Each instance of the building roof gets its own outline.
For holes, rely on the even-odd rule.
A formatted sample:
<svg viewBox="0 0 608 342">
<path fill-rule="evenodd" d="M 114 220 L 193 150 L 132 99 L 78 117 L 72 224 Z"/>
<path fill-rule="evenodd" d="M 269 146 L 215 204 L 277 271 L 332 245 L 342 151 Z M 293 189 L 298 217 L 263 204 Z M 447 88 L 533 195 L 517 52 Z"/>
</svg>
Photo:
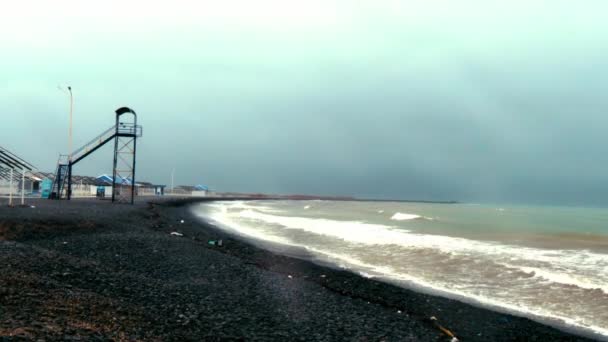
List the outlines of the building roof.
<svg viewBox="0 0 608 342">
<path fill-rule="evenodd" d="M 102 183 L 104 183 L 99 185 L 112 185 L 113 181 L 113 177 L 106 174 L 104 174 L 97 177 L 97 181 Z M 128 178 L 120 177 L 119 175 L 119 177 L 116 181 L 117 184 L 124 185 L 131 185 L 132 181 Z"/>
</svg>

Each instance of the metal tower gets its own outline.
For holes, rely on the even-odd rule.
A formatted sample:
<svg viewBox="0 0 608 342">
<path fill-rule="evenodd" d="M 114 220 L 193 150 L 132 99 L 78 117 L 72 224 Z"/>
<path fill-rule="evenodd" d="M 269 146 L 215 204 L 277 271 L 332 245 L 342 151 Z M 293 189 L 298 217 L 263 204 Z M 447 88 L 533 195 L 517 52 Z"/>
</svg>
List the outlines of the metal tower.
<svg viewBox="0 0 608 342">
<path fill-rule="evenodd" d="M 122 203 L 129 203 L 133 204 L 136 188 L 135 189 L 136 159 L 137 137 L 141 137 L 142 133 L 142 127 L 137 125 L 137 116 L 134 110 L 127 107 L 122 107 L 116 110 L 116 125 L 114 155 L 113 176 L 112 201 Z"/>
<path fill-rule="evenodd" d="M 50 198 L 62 199 L 64 196 L 71 200 L 72 169 L 74 165 L 109 142 L 114 140 L 113 181 L 112 202 L 133 203 L 135 194 L 136 139 L 142 136 L 142 127 L 137 124 L 137 116 L 134 110 L 127 107 L 122 107 L 116 110 L 116 121 L 114 125 L 75 151 L 71 154 L 72 158 L 71 160 L 65 156 L 61 155 L 57 166 L 57 170 L 52 191 L 56 194 Z"/>
</svg>

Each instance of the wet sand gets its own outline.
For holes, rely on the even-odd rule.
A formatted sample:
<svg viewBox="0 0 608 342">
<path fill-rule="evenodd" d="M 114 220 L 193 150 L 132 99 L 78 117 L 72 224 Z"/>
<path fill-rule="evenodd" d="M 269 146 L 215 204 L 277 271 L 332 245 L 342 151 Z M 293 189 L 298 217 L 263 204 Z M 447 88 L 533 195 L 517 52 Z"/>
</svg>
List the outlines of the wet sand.
<svg viewBox="0 0 608 342">
<path fill-rule="evenodd" d="M 163 340 L 285 340 L 430 341 L 451 341 L 453 335 L 462 341 L 589 341 L 585 338 L 525 319 L 480 308 L 452 300 L 420 293 L 356 275 L 347 271 L 322 266 L 297 258 L 284 256 L 261 249 L 193 217 L 188 207 L 192 200 L 147 202 L 142 200 L 135 205 L 112 205 L 109 201 L 89 200 L 59 201 L 29 200 L 30 207 L 9 208 L 0 200 L 0 337 L 10 339 Z M 288 250 L 289 255 L 306 258 L 302 251 Z M 224 242 L 221 247 L 208 243 L 220 239 Z"/>
</svg>

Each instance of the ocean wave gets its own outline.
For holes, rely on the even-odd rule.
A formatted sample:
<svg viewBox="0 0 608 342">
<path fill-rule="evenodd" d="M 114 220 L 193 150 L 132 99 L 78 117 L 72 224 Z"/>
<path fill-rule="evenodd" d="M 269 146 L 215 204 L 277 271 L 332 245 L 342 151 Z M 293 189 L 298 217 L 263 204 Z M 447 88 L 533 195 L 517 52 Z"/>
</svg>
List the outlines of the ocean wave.
<svg viewBox="0 0 608 342">
<path fill-rule="evenodd" d="M 213 202 L 204 205 L 207 207 L 213 208 L 217 210 L 223 211 L 232 210 L 238 210 L 247 209 L 256 210 L 269 213 L 283 213 L 283 210 L 273 207 L 267 205 L 255 204 L 251 204 L 245 201 L 233 201 L 229 202 Z"/>
<path fill-rule="evenodd" d="M 587 322 L 583 319 L 576 319 L 553 311 L 544 307 L 530 306 L 523 303 L 511 302 L 507 302 L 499 299 L 495 296 L 490 296 L 472 293 L 444 284 L 428 281 L 422 278 L 396 271 L 394 268 L 387 266 L 382 266 L 370 264 L 348 255 L 340 254 L 303 246 L 301 246 L 318 255 L 322 255 L 330 259 L 337 260 L 348 263 L 352 267 L 363 269 L 366 271 L 358 271 L 363 276 L 369 278 L 383 278 L 401 281 L 407 284 L 415 285 L 439 294 L 464 300 L 471 300 L 475 302 L 495 308 L 499 308 L 511 313 L 518 313 L 528 317 L 536 317 L 539 319 L 544 319 L 548 318 L 561 321 L 567 325 L 587 329 L 593 333 L 608 337 L 608 328 Z"/>
<path fill-rule="evenodd" d="M 473 256 L 483 255 L 490 256 L 495 260 L 513 261 L 518 260 L 532 260 L 563 269 L 567 269 L 574 266 L 586 271 L 592 271 L 597 274 L 608 279 L 608 255 L 584 250 L 556 250 L 527 247 L 504 244 L 497 242 L 472 240 L 467 238 L 428 234 L 414 233 L 408 230 L 386 225 L 367 223 L 360 221 L 344 221 L 327 219 L 277 215 L 259 211 L 256 206 L 244 205 L 238 202 L 233 202 L 216 206 L 231 217 L 234 223 L 240 219 L 254 220 L 262 223 L 257 229 L 262 228 L 264 223 L 279 225 L 287 229 L 297 229 L 320 235 L 330 236 L 355 243 L 370 245 L 396 245 L 407 248 L 416 249 L 434 249 L 446 254 Z"/>
<path fill-rule="evenodd" d="M 553 283 L 571 286 L 575 286 L 583 289 L 592 290 L 599 290 L 608 295 L 608 284 L 604 283 L 598 283 L 592 279 L 578 275 L 569 274 L 566 270 L 558 271 L 548 269 L 544 269 L 536 267 L 522 266 L 517 266 L 509 264 L 502 264 L 506 267 L 519 270 L 533 277 L 536 277 Z"/>
<path fill-rule="evenodd" d="M 348 241 L 366 244 L 383 244 L 390 243 L 391 239 L 400 236 L 401 232 L 408 232 L 405 230 L 392 230 L 390 226 L 360 222 L 361 221 L 341 221 L 317 218 L 319 219 L 291 216 L 287 216 L 273 215 L 249 209 L 238 212 L 238 217 L 247 219 L 260 221 L 264 223 L 277 224 L 287 229 L 297 229 L 321 235 L 331 236 Z"/>
<path fill-rule="evenodd" d="M 418 219 L 422 217 L 419 215 L 396 212 L 391 218 L 391 220 L 401 221 L 404 220 L 409 220 Z"/>
<path fill-rule="evenodd" d="M 393 226 L 363 222 L 293 216 L 279 215 L 252 205 L 235 202 L 215 206 L 209 217 L 236 232 L 260 239 L 305 248 L 339 265 L 345 265 L 367 277 L 383 277 L 431 289 L 514 311 L 537 316 L 554 318 L 607 335 L 608 331 L 604 325 L 598 326 L 596 317 L 583 314 L 579 317 L 570 317 L 569 309 L 553 307 L 546 302 L 542 305 L 519 298 L 516 291 L 551 291 L 564 291 L 564 286 L 572 286 L 568 293 L 587 298 L 598 295 L 604 298 L 608 291 L 608 255 L 585 250 L 547 249 L 510 245 L 498 242 L 474 240 L 460 237 L 416 233 Z M 301 230 L 312 234 L 334 238 L 344 241 L 341 248 L 331 249 L 314 244 L 308 245 L 290 238 L 289 229 Z M 454 271 L 452 276 L 440 277 L 423 273 L 424 267 L 420 267 L 421 273 L 398 263 L 387 263 L 388 257 L 398 260 L 405 260 L 427 262 L 434 267 L 447 267 L 440 264 L 445 263 Z M 482 282 L 483 277 L 487 277 L 487 271 L 500 275 L 510 284 Z M 466 282 L 462 277 L 465 273 L 475 279 Z M 374 257 L 363 255 L 360 251 L 375 253 Z M 366 247 L 379 244 L 381 248 L 370 249 Z M 396 213 L 402 215 L 423 217 L 419 215 Z M 502 289 L 510 292 L 505 294 L 498 294 Z M 504 286 L 517 286 L 519 290 L 513 288 Z"/>
<path fill-rule="evenodd" d="M 410 220 L 422 219 L 429 220 L 433 220 L 433 218 L 423 216 L 414 214 L 403 213 L 397 212 L 391 218 L 391 220 L 399 221 Z"/>
<path fill-rule="evenodd" d="M 255 239 L 288 245 L 290 243 L 287 239 L 275 236 L 266 232 L 258 227 L 252 227 L 240 224 L 229 214 L 228 206 L 218 203 L 214 203 L 207 206 L 217 209 L 215 210 L 217 211 L 207 214 L 210 219 L 219 224 L 221 228 L 229 230 L 237 234 L 247 236 Z M 239 204 L 233 202 L 233 206 Z"/>
</svg>

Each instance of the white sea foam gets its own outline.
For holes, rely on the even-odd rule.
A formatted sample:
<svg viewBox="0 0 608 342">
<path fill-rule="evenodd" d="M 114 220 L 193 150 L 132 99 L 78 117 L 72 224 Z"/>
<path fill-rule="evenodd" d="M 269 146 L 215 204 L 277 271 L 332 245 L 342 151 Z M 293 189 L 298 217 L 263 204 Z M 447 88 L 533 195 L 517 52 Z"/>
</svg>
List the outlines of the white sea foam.
<svg viewBox="0 0 608 342">
<path fill-rule="evenodd" d="M 242 218 L 257 220 L 262 222 L 280 225 L 288 229 L 298 229 L 317 234 L 335 237 L 341 239 L 353 242 L 367 244 L 385 244 L 390 243 L 391 239 L 401 236 L 403 231 L 392 230 L 390 226 L 375 224 L 365 223 L 357 221 L 342 221 L 323 219 L 316 219 L 300 217 L 291 217 L 276 215 L 272 215 L 248 209 L 239 212 L 238 216 Z"/>
<path fill-rule="evenodd" d="M 508 264 L 503 265 L 514 269 L 518 269 L 528 274 L 554 283 L 578 287 L 580 288 L 594 290 L 600 290 L 607 294 L 608 294 L 608 283 L 599 283 L 593 279 L 583 276 L 570 274 L 564 270 L 560 272 L 558 271 L 543 269 L 536 267 L 516 266 Z"/>
<path fill-rule="evenodd" d="M 228 206 L 222 205 L 220 203 L 208 205 L 219 209 L 214 212 L 205 217 L 207 217 L 220 224 L 222 228 L 231 230 L 236 233 L 260 240 L 269 241 L 282 244 L 289 244 L 288 240 L 280 237 L 274 236 L 265 232 L 257 227 L 255 228 L 240 224 L 231 217 L 228 212 Z M 239 203 L 233 203 L 233 205 L 239 205 Z"/>
<path fill-rule="evenodd" d="M 391 220 L 401 221 L 404 220 L 409 220 L 418 219 L 422 217 L 419 215 L 396 212 L 391 218 Z"/>
<path fill-rule="evenodd" d="M 391 218 L 391 220 L 398 221 L 414 220 L 419 219 L 423 219 L 432 221 L 433 219 L 434 218 L 413 214 L 404 213 L 396 212 Z"/>
</svg>

